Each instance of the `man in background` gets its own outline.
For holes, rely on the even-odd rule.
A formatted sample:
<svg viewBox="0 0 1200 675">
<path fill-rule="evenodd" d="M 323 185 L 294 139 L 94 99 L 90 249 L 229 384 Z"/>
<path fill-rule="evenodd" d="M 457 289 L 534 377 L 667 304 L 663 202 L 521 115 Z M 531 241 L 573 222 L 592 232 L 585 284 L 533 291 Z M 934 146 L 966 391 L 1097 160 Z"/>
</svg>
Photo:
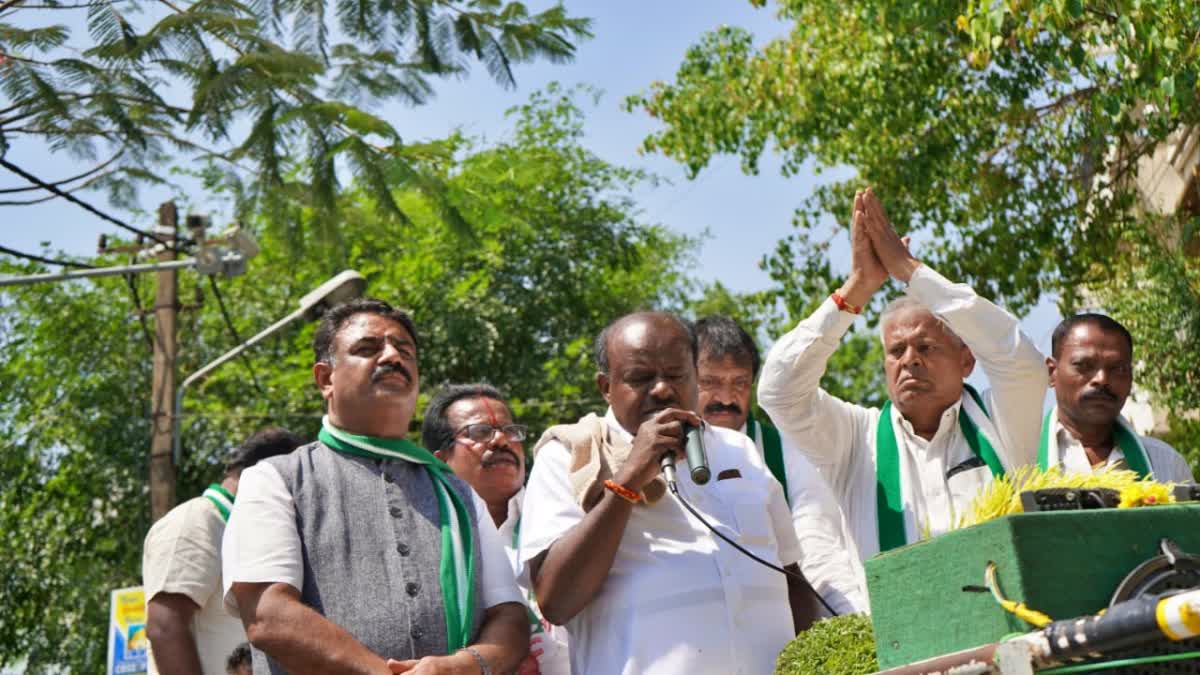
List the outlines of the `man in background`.
<svg viewBox="0 0 1200 675">
<path fill-rule="evenodd" d="M 783 488 L 791 509 L 793 523 L 803 552 L 799 565 L 805 576 L 831 607 L 840 614 L 868 611 L 864 571 L 856 553 L 852 549 L 841 510 L 832 492 L 815 467 L 792 443 L 785 441 L 774 427 L 755 418 L 751 413 L 751 394 L 760 364 L 759 351 L 752 337 L 730 317 L 715 315 L 699 319 L 695 325 L 699 347 L 699 412 L 709 424 L 735 430 L 750 437 L 767 467 Z"/>
<path fill-rule="evenodd" d="M 512 412 L 500 391 L 488 384 L 451 384 L 442 389 L 427 405 L 422 424 L 422 441 L 424 446 L 445 462 L 478 493 L 487 505 L 515 574 L 520 574 L 517 548 L 525 493 L 526 457 L 523 443 L 529 432 L 524 425 L 514 423 Z M 566 628 L 549 624 L 539 615 L 528 581 L 517 577 L 530 607 L 530 653 L 517 671 L 521 675 L 570 675 Z"/>
<path fill-rule="evenodd" d="M 288 453 L 305 442 L 302 438 L 284 429 L 272 428 L 255 433 L 227 457 L 223 481 L 209 486 L 202 495 L 177 506 L 152 526 L 144 541 L 143 562 L 143 580 L 147 602 L 148 672 L 187 675 L 221 675 L 225 670 L 225 659 L 246 637 L 241 622 L 225 613 L 222 607 L 221 539 L 237 493 L 243 470 L 266 458 Z"/>
<path fill-rule="evenodd" d="M 1052 334 L 1052 356 L 1046 359 L 1051 385 L 1055 390 L 1056 406 L 1045 416 L 1039 452 L 1039 466 L 1044 469 L 1058 465 L 1067 473 L 1088 474 L 1109 469 L 1133 470 L 1143 478 L 1151 477 L 1160 482 L 1193 482 L 1192 471 L 1186 460 L 1168 444 L 1158 439 L 1137 434 L 1120 413 L 1131 391 L 1133 378 L 1133 337 L 1122 324 L 1103 314 L 1083 313 L 1064 319 Z"/>
</svg>

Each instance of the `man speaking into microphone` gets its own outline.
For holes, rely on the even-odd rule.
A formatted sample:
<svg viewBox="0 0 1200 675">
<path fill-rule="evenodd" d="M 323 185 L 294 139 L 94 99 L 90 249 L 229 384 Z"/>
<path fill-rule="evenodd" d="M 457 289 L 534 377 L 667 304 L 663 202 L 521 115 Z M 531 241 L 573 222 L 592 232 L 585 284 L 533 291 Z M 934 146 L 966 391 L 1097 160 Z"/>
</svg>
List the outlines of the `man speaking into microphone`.
<svg viewBox="0 0 1200 675">
<path fill-rule="evenodd" d="M 734 431 L 704 424 L 694 411 L 698 402 L 696 337 L 690 325 L 670 313 L 646 312 L 626 315 L 606 327 L 596 339 L 597 385 L 609 407 L 603 417 L 591 413 L 576 423 L 551 427 L 537 444 L 520 534 L 520 555 L 546 620 L 567 627 L 572 639 L 571 659 L 573 675 L 772 673 L 779 650 L 818 615 L 816 596 L 802 583 L 759 564 L 716 537 L 699 518 L 685 510 L 684 499 L 713 527 L 757 556 L 799 575 L 800 550 L 782 488 L 764 467 L 750 438 Z M 685 425 L 701 427 L 711 479 L 698 486 L 684 460 Z M 660 471 L 664 455 L 679 462 L 677 495 L 670 493 Z"/>
</svg>

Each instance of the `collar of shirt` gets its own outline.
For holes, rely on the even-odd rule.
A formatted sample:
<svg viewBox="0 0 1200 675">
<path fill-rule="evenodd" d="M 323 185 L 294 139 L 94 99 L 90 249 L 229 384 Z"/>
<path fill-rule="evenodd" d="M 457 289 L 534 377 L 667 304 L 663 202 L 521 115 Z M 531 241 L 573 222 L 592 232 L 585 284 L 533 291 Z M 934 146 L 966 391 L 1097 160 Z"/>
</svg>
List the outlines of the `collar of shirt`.
<svg viewBox="0 0 1200 675">
<path fill-rule="evenodd" d="M 1115 443 L 1103 466 L 1093 468 L 1085 449 L 1080 441 L 1069 432 L 1062 424 L 1058 422 L 1056 429 L 1060 460 L 1067 473 L 1088 474 L 1100 471 L 1113 465 L 1124 459 L 1123 451 Z"/>
<path fill-rule="evenodd" d="M 632 443 L 634 435 L 625 430 L 616 417 L 611 407 L 609 407 L 606 412 L 604 419 L 609 426 L 617 435 L 617 437 L 627 443 Z"/>
<path fill-rule="evenodd" d="M 959 411 L 962 404 L 960 400 L 952 405 L 943 412 L 939 421 L 939 426 L 932 439 L 927 440 L 917 434 L 908 420 L 902 416 L 896 406 L 892 406 L 894 418 L 899 420 L 903 436 L 905 441 L 905 445 L 915 450 L 927 451 L 940 445 L 944 445 L 954 435 L 957 428 Z"/>
<path fill-rule="evenodd" d="M 520 521 L 522 510 L 522 505 L 526 489 L 522 487 L 509 499 L 507 513 L 505 520 L 496 527 L 506 546 L 513 540 L 514 532 Z"/>
</svg>

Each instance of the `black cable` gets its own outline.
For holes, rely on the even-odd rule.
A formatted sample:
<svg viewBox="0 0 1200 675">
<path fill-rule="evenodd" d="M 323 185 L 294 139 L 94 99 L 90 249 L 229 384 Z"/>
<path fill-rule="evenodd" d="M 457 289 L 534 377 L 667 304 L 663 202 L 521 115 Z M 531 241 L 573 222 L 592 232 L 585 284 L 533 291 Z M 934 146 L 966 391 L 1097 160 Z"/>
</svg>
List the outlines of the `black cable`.
<svg viewBox="0 0 1200 675">
<path fill-rule="evenodd" d="M 4 246 L 0 246 L 0 253 L 4 253 L 16 257 L 31 261 L 60 266 L 88 269 L 93 269 L 96 267 L 89 264 L 70 261 L 52 259 L 32 254 L 24 253 Z"/>
<path fill-rule="evenodd" d="M 145 313 L 142 308 L 139 294 L 134 275 L 133 274 L 123 275 L 131 294 L 135 309 L 135 313 L 141 326 L 149 350 L 154 353 L 154 339 L 147 324 Z"/>
<path fill-rule="evenodd" d="M 755 555 L 716 529 L 696 510 L 685 500 L 679 492 L 675 481 L 667 481 L 669 488 L 684 507 L 714 534 L 748 557 L 761 564 L 786 576 L 802 583 L 820 602 L 825 609 L 835 618 L 840 614 L 835 611 L 815 589 L 803 574 L 796 574 L 773 564 Z"/>
<path fill-rule="evenodd" d="M 233 324 L 230 316 L 226 308 L 218 286 L 215 277 L 209 276 L 210 285 L 227 329 L 237 345 L 242 344 L 242 340 Z M 248 354 L 244 352 L 241 355 L 241 359 L 249 374 L 253 384 L 261 396 L 266 397 L 266 393 L 259 382 L 251 363 Z"/>
<path fill-rule="evenodd" d="M 170 248 L 175 249 L 169 240 L 161 238 L 155 234 L 138 229 L 116 218 L 102 212 L 90 204 L 48 183 L 25 171 L 18 166 L 0 157 L 0 165 L 28 181 L 77 205 L 104 220 L 133 233 L 152 239 Z M 178 237 L 180 242 L 190 242 L 190 240 L 183 237 Z"/>
</svg>

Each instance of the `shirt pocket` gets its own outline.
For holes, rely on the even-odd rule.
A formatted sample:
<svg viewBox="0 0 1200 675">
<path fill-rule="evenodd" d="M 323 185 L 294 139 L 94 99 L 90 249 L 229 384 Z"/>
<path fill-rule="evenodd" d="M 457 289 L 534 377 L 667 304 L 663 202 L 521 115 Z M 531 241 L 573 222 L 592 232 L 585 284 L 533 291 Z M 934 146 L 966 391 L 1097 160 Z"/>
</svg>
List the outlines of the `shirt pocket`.
<svg viewBox="0 0 1200 675">
<path fill-rule="evenodd" d="M 957 472 L 947 480 L 947 486 L 956 516 L 960 518 L 967 515 L 971 503 L 992 481 L 991 469 L 985 465 Z"/>
<path fill-rule="evenodd" d="M 720 498 L 732 515 L 731 527 L 738 533 L 738 543 L 748 548 L 774 551 L 775 541 L 769 510 L 766 501 L 768 492 L 765 486 L 755 485 L 745 478 L 737 478 L 718 482 L 718 490 Z"/>
</svg>

